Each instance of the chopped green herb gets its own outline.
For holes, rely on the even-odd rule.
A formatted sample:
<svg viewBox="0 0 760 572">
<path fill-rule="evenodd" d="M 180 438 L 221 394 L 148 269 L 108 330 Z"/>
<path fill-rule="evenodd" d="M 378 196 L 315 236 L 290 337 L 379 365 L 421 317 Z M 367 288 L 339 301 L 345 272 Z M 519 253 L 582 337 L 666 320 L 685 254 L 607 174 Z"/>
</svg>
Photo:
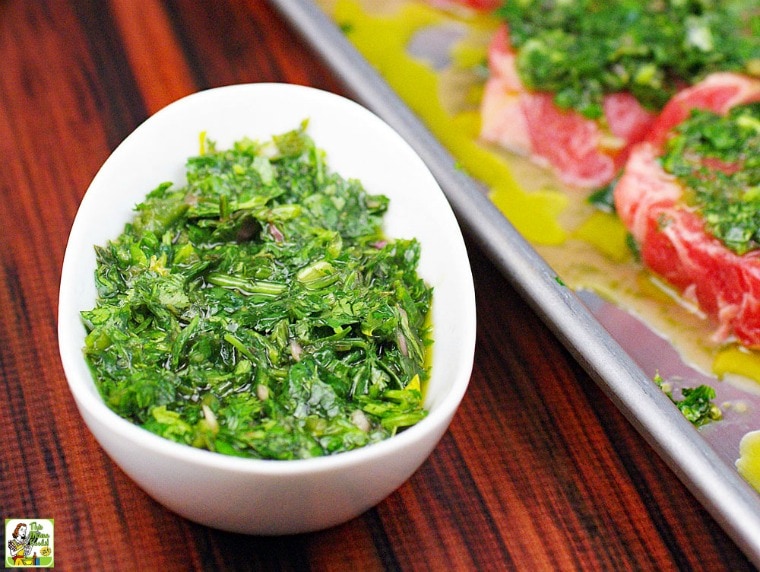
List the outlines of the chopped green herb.
<svg viewBox="0 0 760 572">
<path fill-rule="evenodd" d="M 645 108 L 659 110 L 681 85 L 696 82 L 713 71 L 737 71 L 756 74 L 760 55 L 760 36 L 756 32 L 760 26 L 757 8 L 745 0 L 726 2 L 709 0 L 509 0 L 497 12 L 508 23 L 511 43 L 517 51 L 517 70 L 525 86 L 533 90 L 555 93 L 555 104 L 562 108 L 579 110 L 585 117 L 598 118 L 603 115 L 602 99 L 605 94 L 625 91 L 633 94 Z"/>
<path fill-rule="evenodd" d="M 381 223 L 390 201 L 385 196 L 368 194 L 358 180 L 348 180 L 329 170 L 324 154 L 306 133 L 306 121 L 298 129 L 263 142 L 241 139 L 230 150 L 218 150 L 213 142 L 202 139 L 202 154 L 187 160 L 185 187 L 161 184 L 136 207 L 136 215 L 117 239 L 97 248 L 97 307 L 81 313 L 87 331 L 85 355 L 106 404 L 120 415 L 146 429 L 174 441 L 230 455 L 269 459 L 295 459 L 339 453 L 385 439 L 425 417 L 421 389 L 428 376 L 426 356 L 431 342 L 428 318 L 433 291 L 416 273 L 421 247 L 415 239 L 386 239 Z"/>
<path fill-rule="evenodd" d="M 685 387 L 681 389 L 682 398 L 678 399 L 673 396 L 672 391 L 669 386 L 658 373 L 654 378 L 655 382 L 690 422 L 696 426 L 701 426 L 713 421 L 721 420 L 722 416 L 722 412 L 712 401 L 716 395 L 715 391 L 712 387 L 705 385 L 701 385 L 695 388 L 687 388 Z"/>
<path fill-rule="evenodd" d="M 674 135 L 668 140 L 661 163 L 665 171 L 674 175 L 683 182 L 688 191 L 685 199 L 703 216 L 708 231 L 736 253 L 742 254 L 760 247 L 760 103 L 735 106 L 726 116 L 703 110 L 694 110 L 688 119 L 677 127 Z"/>
<path fill-rule="evenodd" d="M 630 232 L 627 232 L 625 238 L 625 243 L 627 247 L 634 259 L 636 261 L 640 262 L 642 258 L 641 257 L 641 251 L 640 246 L 636 240 Z"/>
<path fill-rule="evenodd" d="M 618 180 L 615 179 L 607 185 L 592 192 L 587 199 L 590 204 L 599 210 L 610 213 L 615 213 L 614 190 Z"/>
</svg>

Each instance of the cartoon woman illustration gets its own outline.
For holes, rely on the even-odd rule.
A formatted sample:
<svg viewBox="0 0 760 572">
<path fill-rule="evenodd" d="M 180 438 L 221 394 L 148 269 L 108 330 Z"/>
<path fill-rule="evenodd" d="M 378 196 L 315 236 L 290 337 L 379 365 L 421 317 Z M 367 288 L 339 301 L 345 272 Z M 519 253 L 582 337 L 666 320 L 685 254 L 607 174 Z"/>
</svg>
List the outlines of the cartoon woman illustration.
<svg viewBox="0 0 760 572">
<path fill-rule="evenodd" d="M 28 530 L 27 525 L 23 523 L 19 523 L 12 534 L 12 539 L 8 541 L 8 546 L 11 551 L 14 563 L 14 566 L 24 565 L 33 547 L 29 543 Z"/>
</svg>

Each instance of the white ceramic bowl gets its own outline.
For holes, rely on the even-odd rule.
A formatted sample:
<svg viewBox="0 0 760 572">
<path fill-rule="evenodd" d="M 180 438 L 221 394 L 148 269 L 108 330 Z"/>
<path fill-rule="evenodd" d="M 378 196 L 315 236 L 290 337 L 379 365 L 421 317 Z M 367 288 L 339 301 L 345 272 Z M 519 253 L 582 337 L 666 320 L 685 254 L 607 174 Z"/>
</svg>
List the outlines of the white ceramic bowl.
<svg viewBox="0 0 760 572">
<path fill-rule="evenodd" d="M 401 485 L 419 468 L 444 434 L 467 388 L 473 363 L 476 317 L 472 277 L 462 235 L 447 201 L 427 167 L 399 135 L 375 115 L 348 99 L 312 88 L 283 84 L 243 84 L 213 89 L 190 95 L 156 113 L 124 140 L 99 170 L 83 199 L 71 231 L 63 265 L 59 302 L 59 346 L 66 377 L 83 419 L 107 454 L 147 493 L 174 512 L 199 523 L 234 532 L 270 535 L 313 531 L 348 521 L 381 501 Z M 358 178 L 369 192 L 386 194 L 391 201 L 385 223 L 387 236 L 419 239 L 422 248 L 419 273 L 434 289 L 432 370 L 425 401 L 430 414 L 423 421 L 386 441 L 329 457 L 289 461 L 252 460 L 230 457 L 171 442 L 138 427 L 116 415 L 102 401 L 83 358 L 85 332 L 78 313 L 96 304 L 94 247 L 120 235 L 134 208 L 156 184 L 169 180 L 183 185 L 185 160 L 199 152 L 199 134 L 203 131 L 223 149 L 244 136 L 264 140 L 297 127 L 307 117 L 309 134 L 326 153 L 329 167 L 344 176 Z"/>
</svg>

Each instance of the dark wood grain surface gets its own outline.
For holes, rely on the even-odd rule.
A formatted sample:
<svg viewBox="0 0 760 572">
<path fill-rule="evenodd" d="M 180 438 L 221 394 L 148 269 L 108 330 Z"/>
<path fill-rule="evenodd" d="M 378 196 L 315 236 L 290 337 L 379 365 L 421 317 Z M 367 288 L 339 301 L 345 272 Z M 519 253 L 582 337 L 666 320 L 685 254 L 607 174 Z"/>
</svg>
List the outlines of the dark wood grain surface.
<svg viewBox="0 0 760 572">
<path fill-rule="evenodd" d="M 58 284 L 67 236 L 81 198 L 100 165 L 129 132 L 158 109 L 193 91 L 233 83 L 274 81 L 309 85 L 343 94 L 347 90 L 264 0 L 0 0 L 0 392 L 0 518 L 55 518 L 56 568 L 62 570 L 665 570 L 752 570 L 744 555 L 643 440 L 472 242 L 470 248 L 479 315 L 478 340 L 471 386 L 449 430 L 430 458 L 408 482 L 383 502 L 352 522 L 318 533 L 276 538 L 249 537 L 217 531 L 186 521 L 163 508 L 134 485 L 104 454 L 86 429 L 69 394 L 58 355 L 56 325 Z"/>
</svg>

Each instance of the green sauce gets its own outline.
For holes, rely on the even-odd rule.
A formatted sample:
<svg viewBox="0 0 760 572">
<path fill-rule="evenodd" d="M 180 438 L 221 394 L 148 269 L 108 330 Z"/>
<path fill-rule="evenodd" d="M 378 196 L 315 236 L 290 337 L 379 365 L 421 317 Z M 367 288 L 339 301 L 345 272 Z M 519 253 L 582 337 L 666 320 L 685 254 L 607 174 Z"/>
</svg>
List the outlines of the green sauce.
<svg viewBox="0 0 760 572">
<path fill-rule="evenodd" d="M 679 125 L 666 145 L 666 151 L 661 160 L 664 169 L 681 180 L 689 191 L 687 201 L 697 209 L 705 220 L 708 231 L 739 255 L 760 247 L 760 103 L 734 107 L 726 117 L 704 110 L 694 110 L 689 119 Z"/>
<path fill-rule="evenodd" d="M 510 0 L 497 12 L 509 25 L 511 43 L 517 49 L 517 68 L 522 81 L 529 89 L 554 93 L 558 107 L 576 109 L 589 119 L 603 116 L 602 99 L 608 93 L 630 92 L 648 109 L 659 110 L 682 84 L 695 82 L 714 71 L 741 71 L 748 73 L 757 66 L 760 50 L 757 33 L 758 19 L 754 15 L 749 26 L 743 24 L 751 19 L 738 3 L 697 0 Z"/>
<path fill-rule="evenodd" d="M 226 151 L 203 139 L 202 154 L 187 161 L 187 186 L 159 185 L 136 208 L 137 214 L 117 239 L 97 248 L 97 307 L 81 314 L 87 329 L 85 355 L 106 404 L 118 414 L 152 432 L 178 442 L 231 455 L 270 459 L 295 459 L 339 453 L 384 439 L 424 418 L 421 384 L 426 380 L 432 290 L 416 273 L 421 245 L 415 240 L 390 240 L 382 234 L 382 220 L 389 203 L 387 196 L 367 194 L 359 181 L 345 179 L 329 170 L 325 157 L 306 134 L 306 125 L 264 143 L 243 139 Z"/>
</svg>

